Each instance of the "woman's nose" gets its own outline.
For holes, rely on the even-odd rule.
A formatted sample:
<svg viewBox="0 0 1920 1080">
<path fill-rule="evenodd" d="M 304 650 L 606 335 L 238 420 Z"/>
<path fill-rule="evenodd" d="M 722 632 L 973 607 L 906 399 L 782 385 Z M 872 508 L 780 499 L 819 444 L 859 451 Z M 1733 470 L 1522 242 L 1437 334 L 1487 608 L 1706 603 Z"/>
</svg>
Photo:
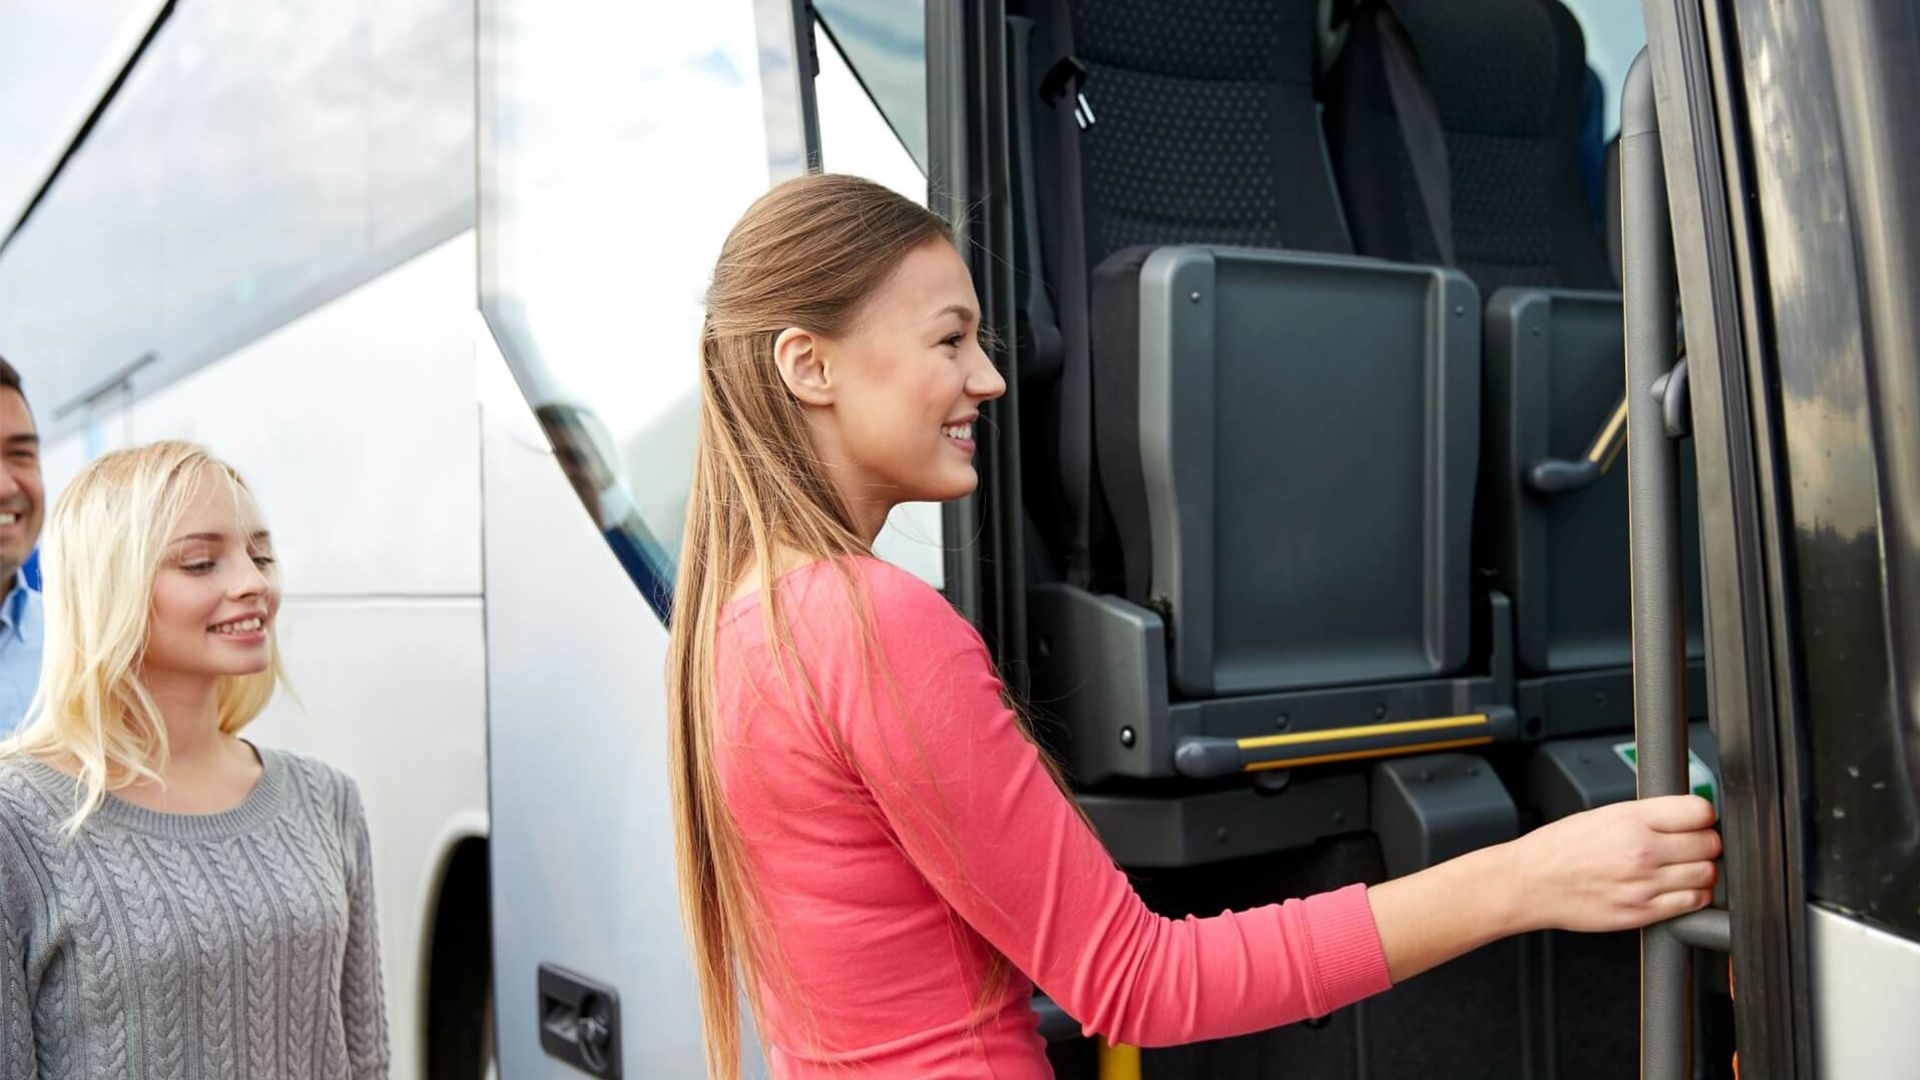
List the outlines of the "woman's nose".
<svg viewBox="0 0 1920 1080">
<path fill-rule="evenodd" d="M 259 595 L 267 591 L 271 586 L 271 582 L 265 571 L 250 561 L 245 564 L 245 569 L 240 572 L 230 586 L 230 594 L 236 598 Z"/>
<path fill-rule="evenodd" d="M 998 398 L 1006 392 L 1007 386 L 1005 380 L 990 357 L 982 350 L 978 350 L 976 362 L 969 374 L 966 388 L 969 395 L 984 401 Z"/>
</svg>

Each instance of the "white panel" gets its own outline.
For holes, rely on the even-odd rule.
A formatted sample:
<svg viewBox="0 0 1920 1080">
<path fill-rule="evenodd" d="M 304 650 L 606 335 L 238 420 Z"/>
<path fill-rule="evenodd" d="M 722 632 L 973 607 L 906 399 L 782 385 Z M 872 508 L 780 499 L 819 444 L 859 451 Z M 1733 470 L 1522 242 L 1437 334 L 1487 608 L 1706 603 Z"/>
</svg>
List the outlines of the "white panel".
<svg viewBox="0 0 1920 1080">
<path fill-rule="evenodd" d="M 133 435 L 140 440 L 184 438 L 202 442 L 240 469 L 263 503 L 292 595 L 476 595 L 480 593 L 478 439 L 473 380 L 472 319 L 477 255 L 470 231 L 133 405 Z"/>
<path fill-rule="evenodd" d="M 491 350 L 493 373 L 481 375 L 485 496 L 495 987 L 502 1077 L 574 1076 L 540 1049 L 535 1023 L 537 967 L 550 961 L 616 988 L 621 998 L 625 1076 L 688 1077 L 703 1075 L 700 1017 L 678 909 L 666 760 L 664 669 L 667 634 L 616 561 L 566 481 L 497 353 Z"/>
<path fill-rule="evenodd" d="M 420 1000 L 434 876 L 451 845 L 464 835 L 484 835 L 486 807 L 485 661 L 482 604 L 477 598 L 442 600 L 291 600 L 283 606 L 280 636 L 293 695 L 281 694 L 247 733 L 263 743 L 296 750 L 325 761 L 354 777 L 361 789 L 372 836 L 384 975 L 396 1078 L 423 1075 Z"/>
<path fill-rule="evenodd" d="M 50 512 L 57 495 L 88 460 L 85 433 L 76 433 L 42 448 L 42 469 L 47 511 Z"/>
<path fill-rule="evenodd" d="M 86 463 L 103 453 L 134 443 L 132 401 L 125 392 L 107 395 L 88 408 L 84 426 L 43 446 L 42 467 L 44 490 L 49 514 L 58 494 Z"/>
<path fill-rule="evenodd" d="M 1920 945 L 1815 905 L 1809 905 L 1809 946 L 1813 971 L 1812 998 L 1816 1076 L 1838 1080 L 1909 1080 L 1920 1073 L 1920 1025 L 1914 1021 L 1920 1010 Z"/>
<path fill-rule="evenodd" d="M 938 588 L 944 587 L 944 554 L 941 503 L 907 503 L 896 507 L 889 516 L 887 523 L 875 541 L 874 551 L 877 556 L 905 569 Z"/>
</svg>

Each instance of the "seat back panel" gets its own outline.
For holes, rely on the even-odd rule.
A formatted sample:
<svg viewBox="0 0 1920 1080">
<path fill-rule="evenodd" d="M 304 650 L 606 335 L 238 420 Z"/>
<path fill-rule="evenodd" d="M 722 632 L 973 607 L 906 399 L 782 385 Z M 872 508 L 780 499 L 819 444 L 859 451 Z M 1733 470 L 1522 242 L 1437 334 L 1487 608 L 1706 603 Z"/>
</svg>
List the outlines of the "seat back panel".
<svg viewBox="0 0 1920 1080">
<path fill-rule="evenodd" d="M 1488 304 L 1489 502 L 1494 518 L 1488 539 L 1495 553 L 1496 584 L 1515 598 L 1516 659 L 1522 672 L 1570 671 L 1628 664 L 1630 659 L 1625 456 L 1589 487 L 1548 495 L 1531 490 L 1526 479 L 1531 466 L 1545 459 L 1580 460 L 1620 400 L 1624 335 L 1619 293 L 1508 289 L 1495 294 Z"/>
<path fill-rule="evenodd" d="M 1164 598 L 1175 626 L 1171 680 L 1182 694 L 1200 696 L 1418 678 L 1446 673 L 1466 661 L 1466 564 L 1478 413 L 1478 301 L 1465 277 L 1434 269 L 1269 252 L 1187 247 L 1160 249 L 1146 260 L 1140 276 L 1139 424 L 1152 548 L 1152 598 Z"/>
<path fill-rule="evenodd" d="M 1514 599 L 1516 658 L 1521 674 L 1555 674 L 1628 666 L 1631 662 L 1627 462 L 1623 451 L 1605 474 L 1586 487 L 1546 495 L 1530 488 L 1529 470 L 1542 459 L 1580 460 L 1616 408 L 1622 391 L 1624 335 L 1619 293 L 1506 288 L 1494 295 L 1487 305 L 1487 543 L 1496 585 Z M 1697 571 L 1698 541 L 1691 452 L 1682 446 L 1683 545 L 1688 569 L 1685 592 L 1690 655 L 1698 655 L 1701 605 Z"/>
</svg>

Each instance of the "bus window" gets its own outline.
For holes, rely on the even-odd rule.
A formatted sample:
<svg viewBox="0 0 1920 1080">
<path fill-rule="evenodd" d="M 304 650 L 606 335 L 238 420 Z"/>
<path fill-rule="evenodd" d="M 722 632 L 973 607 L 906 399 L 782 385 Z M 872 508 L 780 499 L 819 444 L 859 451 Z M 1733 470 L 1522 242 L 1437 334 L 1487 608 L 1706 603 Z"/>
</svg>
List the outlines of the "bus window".
<svg viewBox="0 0 1920 1080">
<path fill-rule="evenodd" d="M 664 32 L 652 11 L 622 5 L 605 9 L 590 28 L 532 14 L 538 5 L 507 1 L 482 7 L 482 31 L 497 60 L 481 80 L 481 305 L 491 329 L 598 526 L 658 613 L 666 610 L 691 473 L 698 413 L 696 351 L 707 272 L 733 219 L 772 179 L 753 5 L 721 4 Z"/>
<path fill-rule="evenodd" d="M 1646 42 L 1645 24 L 1639 7 L 1614 0 L 1561 0 L 1579 21 L 1585 40 L 1587 65 L 1594 75 L 1603 93 L 1603 111 L 1600 129 L 1604 139 L 1613 139 L 1620 130 L 1620 100 L 1628 67 Z"/>
<path fill-rule="evenodd" d="M 818 31 L 814 37 L 818 63 L 815 79 L 824 169 L 872 178 L 924 204 L 927 195 L 925 149 L 926 144 L 925 51 L 920 29 L 924 21 L 920 3 L 901 4 L 885 13 L 889 25 L 897 24 L 898 34 L 881 34 L 872 19 L 830 21 L 827 14 L 848 4 L 816 5 Z"/>
<path fill-rule="evenodd" d="M 1848 169 L 1869 170 L 1883 160 L 1912 166 L 1892 142 L 1899 91 L 1835 98 L 1818 64 L 1777 68 L 1745 84 L 1747 108 L 1756 128 L 1774 136 L 1755 148 L 1757 212 L 1767 247 L 1769 301 L 1784 480 L 1781 511 L 1790 526 L 1788 592 L 1793 612 L 1799 712 L 1807 771 L 1808 886 L 1813 900 L 1920 941 L 1920 822 L 1912 748 L 1916 741 L 1904 645 L 1914 630 L 1900 579 L 1912 572 L 1910 506 L 1901 483 L 1912 465 L 1897 452 L 1906 422 L 1889 420 L 1914 404 L 1890 370 L 1915 363 L 1896 338 L 1870 336 L 1867 321 L 1874 304 L 1898 303 L 1894 321 L 1909 319 L 1910 286 L 1891 281 L 1889 260 L 1912 259 L 1907 237 L 1878 235 L 1886 224 L 1910 221 L 1915 210 L 1894 188 L 1881 188 L 1878 205 L 1850 198 Z M 1801 50 L 1819 56 L 1827 31 L 1817 13 L 1796 9 L 1743 13 L 1741 42 L 1746 63 L 1761 71 L 1772 58 Z M 1864 45 L 1887 71 L 1912 64 L 1912 56 Z M 1883 245 L 1873 258 L 1862 258 L 1868 243 Z"/>
<path fill-rule="evenodd" d="M 923 173 L 927 167 L 927 115 L 924 1 L 902 2 L 895 0 L 818 0 L 812 5 L 828 38 L 849 66 Z M 828 153 L 832 153 L 832 139 L 822 136 Z"/>
<path fill-rule="evenodd" d="M 27 379 L 50 440 L 80 429 L 90 395 L 125 375 L 134 397 L 157 390 L 470 228 L 472 221 L 472 13 L 458 0 L 408 0 L 369 7 L 330 5 L 268 17 L 242 17 L 222 4 L 174 8 L 89 132 L 0 250 L 0 339 Z"/>
<path fill-rule="evenodd" d="M 160 5 L 152 0 L 113 0 L 101 3 L 52 5 L 12 9 L 4 43 L 0 43 L 0 65 L 5 65 L 8 108 L 3 129 L 4 152 L 0 152 L 0 221 L 12 226 L 35 195 L 115 73 L 122 68 Z"/>
</svg>

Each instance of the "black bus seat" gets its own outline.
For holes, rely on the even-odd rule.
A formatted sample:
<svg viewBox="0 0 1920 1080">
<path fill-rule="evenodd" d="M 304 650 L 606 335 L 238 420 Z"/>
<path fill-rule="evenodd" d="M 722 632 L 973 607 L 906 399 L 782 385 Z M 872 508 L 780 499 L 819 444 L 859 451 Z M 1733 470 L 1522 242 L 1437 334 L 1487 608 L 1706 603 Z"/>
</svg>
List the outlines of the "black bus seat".
<svg viewBox="0 0 1920 1080">
<path fill-rule="evenodd" d="M 1606 239 L 1593 223 L 1582 124 L 1592 115 L 1584 42 L 1578 23 L 1557 0 L 1393 0 L 1429 80 L 1448 152 L 1453 252 L 1486 295 L 1484 434 L 1476 554 L 1489 588 L 1512 598 L 1515 706 L 1525 737 L 1543 740 L 1517 772 L 1515 794 L 1532 822 L 1581 807 L 1561 765 L 1631 737 L 1632 701 L 1628 519 L 1624 462 L 1609 454 L 1608 428 L 1622 404 L 1624 333 L 1621 299 Z M 1634 935 L 1546 935 L 1530 941 L 1526 978 L 1538 991 L 1536 1022 L 1552 1037 L 1539 1041 L 1534 1064 L 1565 1078 L 1629 1075 L 1634 1066 L 1634 1042 L 1637 954 Z M 1379 77 L 1360 55 L 1330 72 L 1329 134 L 1359 250 L 1385 257 L 1429 257 L 1438 249 L 1394 137 L 1365 108 L 1380 99 Z M 1691 566 L 1699 565 L 1690 455 L 1684 455 L 1682 495 L 1689 509 L 1683 542 Z M 1698 574 L 1685 589 L 1691 654 L 1701 656 Z M 1705 715 L 1703 666 L 1690 669 L 1689 711 Z"/>
<path fill-rule="evenodd" d="M 1457 264 L 1489 296 L 1506 285 L 1584 289 L 1615 289 L 1602 238 L 1589 213 L 1581 157 L 1586 68 L 1584 38 L 1574 17 L 1556 0 L 1393 0 L 1392 5 L 1416 50 L 1442 126 L 1451 183 L 1451 241 Z M 1421 206 L 1380 61 L 1363 48 L 1344 50 L 1326 79 L 1327 138 L 1358 252 L 1400 260 L 1439 261 L 1442 245 Z"/>
<path fill-rule="evenodd" d="M 1583 157 L 1590 156 L 1592 92 L 1580 25 L 1558 0 L 1497 0 L 1467 5 L 1438 0 L 1393 0 L 1430 84 L 1449 157 L 1454 252 L 1487 296 L 1480 527 L 1475 546 L 1491 586 L 1511 596 L 1516 633 L 1517 705 L 1529 735 L 1546 736 L 1631 726 L 1625 472 L 1608 465 L 1590 485 L 1549 490 L 1529 482 L 1531 472 L 1546 462 L 1576 460 L 1621 404 L 1623 335 L 1619 293 L 1606 239 L 1594 225 Z M 1385 92 L 1378 63 L 1350 50 L 1329 74 L 1329 136 L 1358 248 L 1381 257 L 1429 257 L 1438 250 L 1391 118 L 1378 115 Z M 1698 577 L 1689 586 L 1689 621 L 1699 649 Z M 1697 527 L 1688 531 L 1689 550 L 1697 550 Z"/>
<path fill-rule="evenodd" d="M 1125 563 L 1126 597 L 1162 611 L 1176 629 L 1170 648 L 1172 690 L 1185 699 L 1436 677 L 1461 669 L 1469 658 L 1468 550 L 1478 427 L 1477 296 L 1464 276 L 1441 269 L 1250 249 L 1171 246 L 1133 249 L 1103 264 L 1095 276 L 1094 392 L 1102 480 Z"/>
<path fill-rule="evenodd" d="M 1035 581 L 1026 598 L 1031 689 L 1090 819 L 1122 866 L 1147 871 L 1142 894 L 1162 914 L 1209 912 L 1396 874 L 1517 833 L 1520 812 L 1487 754 L 1516 738 L 1506 600 L 1474 594 L 1471 539 L 1480 438 L 1481 294 L 1461 270 L 1355 256 L 1318 119 L 1319 0 L 1077 0 L 1068 11 L 1030 6 L 1013 39 L 1050 39 L 1017 57 L 1033 87 L 1024 152 L 1036 181 L 1021 220 L 1050 281 L 1044 304 L 1027 289 L 1021 342 L 1045 353 L 1047 307 L 1058 313 L 1061 360 L 1020 381 L 1025 495 L 1053 546 L 1062 579 Z M 1518 947 L 1495 947 L 1309 1030 L 1299 1026 L 1212 1045 L 1146 1052 L 1152 1076 L 1260 1075 L 1235 1063 L 1282 1062 L 1313 1076 L 1393 1075 L 1361 1061 L 1422 1060 L 1431 1075 L 1507 1074 L 1517 1052 Z M 1448 1003 L 1463 999 L 1487 1006 L 1466 1023 Z M 1055 453 L 1042 469 L 1026 454 L 1037 438 Z"/>
<path fill-rule="evenodd" d="M 1067 764 L 1083 786 L 1120 778 L 1203 778 L 1270 767 L 1288 755 L 1274 737 L 1358 730 L 1342 752 L 1367 756 L 1509 739 L 1515 730 L 1484 657 L 1471 656 L 1471 521 L 1478 448 L 1480 296 L 1461 272 L 1352 257 L 1313 98 L 1318 39 L 1316 2 L 1161 4 L 1079 1 L 1067 12 L 1035 13 L 1039 32 L 1074 41 L 1069 55 L 1037 46 L 1030 64 L 1045 100 L 1032 115 L 1041 217 L 1079 214 L 1085 257 L 1074 259 L 1071 229 L 1042 228 L 1066 352 L 1058 401 L 1061 485 L 1074 503 L 1076 454 L 1087 459 L 1085 554 L 1064 543 L 1067 581 L 1039 586 L 1029 604 L 1030 641 L 1074 644 L 1033 660 L 1036 696 L 1065 721 Z M 1128 709 L 1089 690 L 1093 676 L 1160 649 L 1164 670 Z M 1073 354 L 1074 272 L 1086 272 L 1087 359 L 1077 375 Z M 1044 188 L 1077 155 L 1081 184 L 1047 199 Z M 1401 724 L 1448 721 L 1430 738 L 1408 738 Z M 1085 379 L 1087 422 L 1074 421 L 1074 380 Z"/>
<path fill-rule="evenodd" d="M 1624 334 L 1619 293 L 1511 288 L 1496 293 L 1487 307 L 1486 429 L 1481 555 L 1495 585 L 1514 599 L 1516 706 L 1531 734 L 1548 738 L 1630 728 L 1631 716 L 1629 542 L 1624 451 L 1609 437 L 1623 420 L 1620 395 Z M 1698 572 L 1686 581 L 1690 711 L 1705 717 L 1703 614 Z M 1690 453 L 1682 452 L 1683 556 L 1696 569 L 1699 557 L 1695 479 Z M 1601 458 L 1579 481 L 1562 485 L 1542 484 L 1542 474 L 1565 463 L 1582 462 L 1591 451 Z"/>
</svg>

